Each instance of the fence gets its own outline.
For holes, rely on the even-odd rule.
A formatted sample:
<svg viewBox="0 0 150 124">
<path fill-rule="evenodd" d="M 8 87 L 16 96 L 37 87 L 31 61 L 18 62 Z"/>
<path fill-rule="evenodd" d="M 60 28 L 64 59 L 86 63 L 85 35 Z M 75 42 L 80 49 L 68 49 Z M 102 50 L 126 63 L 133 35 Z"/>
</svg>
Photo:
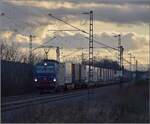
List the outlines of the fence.
<svg viewBox="0 0 150 124">
<path fill-rule="evenodd" d="M 3 61 L 2 59 L 1 64 L 1 94 L 2 96 L 19 95 L 33 92 L 35 90 L 32 80 L 32 65 L 23 63 L 15 62 Z"/>
</svg>

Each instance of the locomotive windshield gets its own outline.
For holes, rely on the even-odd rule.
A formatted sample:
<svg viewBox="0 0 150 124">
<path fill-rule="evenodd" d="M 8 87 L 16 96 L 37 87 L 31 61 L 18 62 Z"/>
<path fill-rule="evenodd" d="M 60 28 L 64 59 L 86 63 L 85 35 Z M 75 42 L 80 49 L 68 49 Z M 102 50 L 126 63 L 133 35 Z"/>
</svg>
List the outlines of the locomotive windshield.
<svg viewBox="0 0 150 124">
<path fill-rule="evenodd" d="M 54 66 L 37 66 L 36 68 L 36 72 L 39 73 L 54 73 L 55 71 L 55 70 Z"/>
</svg>

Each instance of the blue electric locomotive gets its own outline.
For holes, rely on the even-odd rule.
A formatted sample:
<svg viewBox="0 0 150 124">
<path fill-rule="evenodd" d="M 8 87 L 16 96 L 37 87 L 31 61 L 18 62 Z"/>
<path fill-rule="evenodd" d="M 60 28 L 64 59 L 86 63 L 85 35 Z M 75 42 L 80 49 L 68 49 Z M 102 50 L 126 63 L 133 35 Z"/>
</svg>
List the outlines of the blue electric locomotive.
<svg viewBox="0 0 150 124">
<path fill-rule="evenodd" d="M 33 74 L 35 86 L 39 89 L 44 89 L 55 88 L 56 86 L 57 77 L 56 79 L 57 74 L 56 76 L 57 73 L 59 62 L 55 60 L 43 60 L 43 61 L 39 63 L 34 66 L 34 72 Z"/>
</svg>

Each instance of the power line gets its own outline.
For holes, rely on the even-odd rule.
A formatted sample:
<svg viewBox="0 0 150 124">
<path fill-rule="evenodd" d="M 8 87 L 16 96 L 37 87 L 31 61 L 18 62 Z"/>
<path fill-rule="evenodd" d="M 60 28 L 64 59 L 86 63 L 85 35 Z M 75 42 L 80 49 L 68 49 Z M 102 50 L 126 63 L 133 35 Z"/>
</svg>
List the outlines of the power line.
<svg viewBox="0 0 150 124">
<path fill-rule="evenodd" d="M 96 43 L 106 47 L 106 48 L 110 48 L 114 50 L 119 50 L 115 48 L 105 44 L 98 41 L 94 39 L 93 41 Z M 88 37 L 84 37 L 84 38 L 88 39 Z"/>
<path fill-rule="evenodd" d="M 49 13 L 48 15 L 52 17 L 52 18 L 56 18 L 55 19 L 60 21 L 72 27 L 72 28 L 77 29 L 77 30 L 87 34 L 89 34 L 89 33 L 81 29 L 74 26 L 63 20 L 56 17 Z"/>
<path fill-rule="evenodd" d="M 76 50 L 62 57 L 63 58 L 65 58 L 76 53 L 80 51 L 79 49 Z"/>
<path fill-rule="evenodd" d="M 53 18 L 55 18 L 56 20 L 58 20 L 76 29 L 75 31 L 80 31 L 82 32 L 89 35 L 89 33 L 81 29 L 76 27 L 72 25 L 71 24 L 61 19 L 60 19 L 55 16 L 51 14 L 47 14 Z M 115 48 L 100 42 L 94 39 L 93 40 L 94 42 L 104 46 L 113 49 L 113 50 L 119 50 Z M 66 30 L 56 30 L 56 31 L 66 31 Z M 89 38 L 85 37 L 86 39 L 89 39 Z M 67 30 L 67 31 L 69 31 Z M 86 13 L 87 14 L 87 13 Z M 72 30 L 73 31 L 73 30 Z"/>
<path fill-rule="evenodd" d="M 37 49 L 45 47 L 44 44 L 46 44 L 50 42 L 57 37 L 54 37 L 52 38 L 48 41 L 43 43 L 39 46 L 33 49 L 33 51 Z"/>
</svg>

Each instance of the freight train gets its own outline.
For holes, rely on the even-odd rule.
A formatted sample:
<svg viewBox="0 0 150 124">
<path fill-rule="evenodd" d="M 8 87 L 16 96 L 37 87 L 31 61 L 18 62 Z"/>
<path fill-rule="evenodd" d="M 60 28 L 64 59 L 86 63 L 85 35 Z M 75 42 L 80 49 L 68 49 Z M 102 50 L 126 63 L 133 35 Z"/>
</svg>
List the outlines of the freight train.
<svg viewBox="0 0 150 124">
<path fill-rule="evenodd" d="M 37 88 L 41 90 L 50 89 L 72 89 L 85 87 L 90 86 L 96 86 L 109 81 L 113 81 L 115 80 L 117 76 L 116 74 L 116 70 L 103 68 L 97 67 L 93 67 L 93 80 L 89 82 L 89 66 L 87 65 L 82 64 L 66 63 L 61 63 L 55 60 L 44 60 L 39 63 L 37 63 L 34 67 L 34 74 L 33 72 L 34 83 Z"/>
</svg>

